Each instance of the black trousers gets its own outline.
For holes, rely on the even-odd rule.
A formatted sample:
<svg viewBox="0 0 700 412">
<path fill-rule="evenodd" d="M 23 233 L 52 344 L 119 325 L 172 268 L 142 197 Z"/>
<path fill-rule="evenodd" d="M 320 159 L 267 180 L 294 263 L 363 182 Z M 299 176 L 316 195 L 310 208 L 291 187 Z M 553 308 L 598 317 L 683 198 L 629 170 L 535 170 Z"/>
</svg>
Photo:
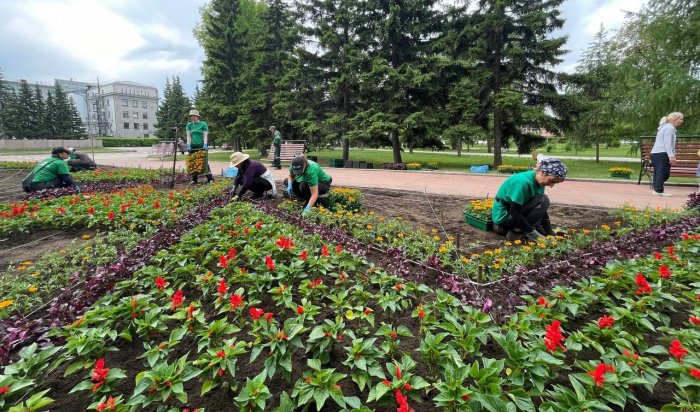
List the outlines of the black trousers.
<svg viewBox="0 0 700 412">
<path fill-rule="evenodd" d="M 278 169 L 281 169 L 281 145 L 275 145 L 274 148 L 274 159 L 272 165 L 274 167 Z"/>
<path fill-rule="evenodd" d="M 545 194 L 541 194 L 535 196 L 522 207 L 521 214 L 532 227 L 543 235 L 551 235 L 553 232 L 550 219 L 548 215 L 548 209 L 550 205 L 550 200 Z M 503 234 L 514 229 L 521 231 L 527 230 L 517 224 L 519 223 L 510 215 L 503 223 L 499 225 Z"/>
<path fill-rule="evenodd" d="M 68 186 L 64 186 L 63 180 L 57 178 L 53 180 L 48 182 L 35 182 L 31 184 L 30 192 L 34 192 L 58 187 L 70 187 Z"/>
<path fill-rule="evenodd" d="M 293 180 L 292 185 L 292 192 L 298 197 L 308 202 L 311 196 L 311 192 L 308 183 L 305 182 L 299 183 Z M 326 193 L 330 190 L 331 186 L 332 180 L 330 182 L 326 183 L 319 182 L 318 187 L 318 192 L 319 196 Z M 288 179 L 285 179 L 283 183 L 285 187 L 288 185 Z"/>
<path fill-rule="evenodd" d="M 96 170 L 97 167 L 96 166 L 88 165 L 69 165 L 71 173 L 72 172 L 76 172 L 88 170 Z"/>
<path fill-rule="evenodd" d="M 670 175 L 670 162 L 669 157 L 667 153 L 663 152 L 664 153 L 651 153 L 651 160 L 653 168 L 653 185 L 654 191 L 660 193 L 664 193 L 664 183 L 669 179 Z"/>
<path fill-rule="evenodd" d="M 262 176 L 257 176 L 252 180 L 251 185 L 247 190 L 250 190 L 254 194 L 253 198 L 258 198 L 262 196 L 266 191 L 272 190 L 272 186 L 270 182 L 266 179 L 261 177 Z M 236 181 L 236 186 L 239 186 L 241 183 L 238 181 Z"/>
</svg>

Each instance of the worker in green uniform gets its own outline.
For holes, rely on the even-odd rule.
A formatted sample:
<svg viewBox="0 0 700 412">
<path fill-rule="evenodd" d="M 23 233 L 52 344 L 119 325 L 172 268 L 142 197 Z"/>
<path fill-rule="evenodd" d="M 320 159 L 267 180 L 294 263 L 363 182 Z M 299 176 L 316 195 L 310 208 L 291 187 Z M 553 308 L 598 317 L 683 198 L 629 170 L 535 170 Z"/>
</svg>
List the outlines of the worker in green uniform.
<svg viewBox="0 0 700 412">
<path fill-rule="evenodd" d="M 302 215 L 306 215 L 309 211 L 316 203 L 320 195 L 327 193 L 331 189 L 332 178 L 315 162 L 307 159 L 303 156 L 298 156 L 293 159 L 289 168 L 289 177 L 283 181 L 288 193 L 293 193 L 306 202 L 303 210 Z"/>
<path fill-rule="evenodd" d="M 72 179 L 66 161 L 70 154 L 69 150 L 63 147 L 55 147 L 51 153 L 51 157 L 43 160 L 33 169 L 32 173 L 34 174 L 29 191 L 32 192 L 59 187 L 71 187 L 78 188 Z"/>
<path fill-rule="evenodd" d="M 207 183 L 213 183 L 213 177 L 208 162 L 208 124 L 200 119 L 200 113 L 196 110 L 189 110 L 190 122 L 186 124 L 187 149 L 190 154 L 199 150 L 204 150 L 206 153 L 204 162 L 205 172 L 207 179 Z M 192 184 L 196 184 L 198 179 L 198 174 L 192 174 Z"/>
<path fill-rule="evenodd" d="M 273 135 L 274 157 L 272 165 L 275 169 L 281 170 L 281 133 L 277 130 L 275 126 L 269 126 L 269 130 Z"/>
<path fill-rule="evenodd" d="M 565 180 L 567 173 L 567 167 L 558 160 L 552 158 L 542 159 L 535 170 L 515 174 L 504 181 L 497 192 L 492 210 L 492 218 L 494 225 L 494 232 L 506 236 L 507 240 L 512 241 L 518 239 L 535 240 L 540 237 L 554 234 L 548 214 L 549 199 L 544 193 L 546 187 L 551 187 Z"/>
</svg>

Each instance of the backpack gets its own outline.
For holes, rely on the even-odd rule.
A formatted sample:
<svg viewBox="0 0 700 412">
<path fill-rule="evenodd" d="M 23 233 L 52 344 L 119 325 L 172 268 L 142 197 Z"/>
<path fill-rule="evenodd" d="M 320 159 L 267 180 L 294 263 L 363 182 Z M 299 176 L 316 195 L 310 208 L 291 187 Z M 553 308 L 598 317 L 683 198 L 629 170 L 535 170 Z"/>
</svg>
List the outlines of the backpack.
<svg viewBox="0 0 700 412">
<path fill-rule="evenodd" d="M 31 187 L 33 180 L 37 173 L 38 173 L 42 170 L 47 166 L 53 162 L 51 161 L 50 161 L 45 164 L 38 170 L 37 169 L 36 173 L 32 170 L 24 179 L 22 182 L 22 187 L 23 191 L 28 193 L 31 191 Z"/>
</svg>

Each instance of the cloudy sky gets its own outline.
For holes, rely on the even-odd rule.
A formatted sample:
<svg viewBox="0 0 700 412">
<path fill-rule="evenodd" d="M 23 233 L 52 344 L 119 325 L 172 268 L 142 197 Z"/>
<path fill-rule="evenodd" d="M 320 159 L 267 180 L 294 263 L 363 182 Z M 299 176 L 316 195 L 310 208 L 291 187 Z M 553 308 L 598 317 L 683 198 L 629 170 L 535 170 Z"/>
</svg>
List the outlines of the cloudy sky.
<svg viewBox="0 0 700 412">
<path fill-rule="evenodd" d="M 200 76 L 200 66 L 204 56 L 192 33 L 199 20 L 199 9 L 207 0 L 0 0 L 0 16 L 4 16 L 0 29 L 0 70 L 6 79 L 25 79 L 30 83 L 52 84 L 55 78 L 95 82 L 98 77 L 102 84 L 118 80 L 126 80 L 152 85 L 162 91 L 166 78 L 179 75 L 186 92 L 191 95 Z M 561 11 L 566 21 L 563 32 L 570 37 L 566 47 L 569 51 L 560 70 L 572 71 L 580 56 L 602 24 L 609 31 L 619 27 L 624 17 L 623 10 L 637 11 L 645 0 L 565 0 Z"/>
</svg>

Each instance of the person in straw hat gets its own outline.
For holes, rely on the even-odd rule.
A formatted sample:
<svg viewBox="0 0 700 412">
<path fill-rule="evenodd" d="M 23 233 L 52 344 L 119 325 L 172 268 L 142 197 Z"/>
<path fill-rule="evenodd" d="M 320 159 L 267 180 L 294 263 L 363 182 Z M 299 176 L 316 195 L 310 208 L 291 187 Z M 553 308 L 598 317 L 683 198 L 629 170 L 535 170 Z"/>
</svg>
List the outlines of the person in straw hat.
<svg viewBox="0 0 700 412">
<path fill-rule="evenodd" d="M 235 178 L 234 189 L 235 195 L 232 200 L 237 201 L 249 190 L 253 192 L 253 198 L 260 198 L 264 192 L 271 191 L 274 197 L 277 192 L 273 175 L 263 164 L 255 160 L 249 159 L 249 155 L 239 152 L 233 152 L 230 157 L 230 167 L 235 167 L 239 170 Z"/>
</svg>

